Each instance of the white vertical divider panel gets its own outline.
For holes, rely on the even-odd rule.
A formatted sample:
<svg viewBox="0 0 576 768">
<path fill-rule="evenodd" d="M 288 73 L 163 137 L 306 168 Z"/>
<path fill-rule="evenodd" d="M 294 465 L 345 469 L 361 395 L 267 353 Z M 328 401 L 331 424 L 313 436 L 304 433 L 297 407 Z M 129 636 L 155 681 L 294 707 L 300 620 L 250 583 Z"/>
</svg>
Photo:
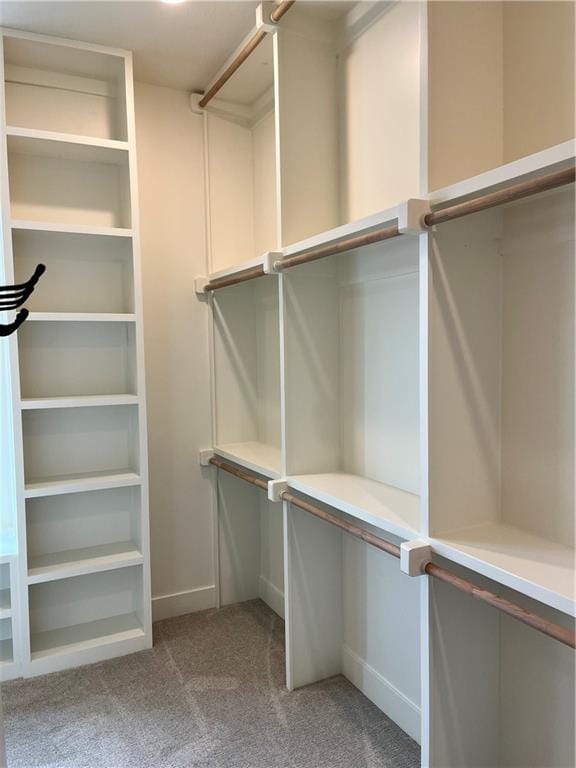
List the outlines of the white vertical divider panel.
<svg viewBox="0 0 576 768">
<path fill-rule="evenodd" d="M 328 524 L 289 504 L 284 504 L 284 511 L 287 673 L 287 688 L 291 690 L 330 677 L 342 671 L 343 611 L 342 574 L 342 533 Z"/>
<path fill-rule="evenodd" d="M 12 432 L 6 436 L 7 446 L 12 472 L 13 494 L 11 500 L 13 507 L 17 559 L 11 568 L 11 574 L 17 573 L 16 585 L 26 585 L 26 518 L 24 492 L 24 472 L 22 426 L 22 419 L 19 407 L 20 393 L 18 350 L 16 333 L 2 340 L 2 344 L 7 347 L 6 370 L 3 362 L 2 375 L 8 377 L 7 393 L 10 397 L 9 408 L 9 422 Z M 4 57 L 4 37 L 0 35 L 0 197 L 2 223 L 2 256 L 0 282 L 8 284 L 14 283 L 13 245 L 12 240 L 6 126 L 5 74 Z M 14 654 L 24 661 L 30 657 L 30 638 L 28 622 L 28 601 L 26 588 L 21 586 L 18 599 L 14 601 L 12 620 L 14 640 L 19 640 L 18 645 L 14 644 Z"/>
<path fill-rule="evenodd" d="M 136 337 L 136 375 L 138 399 L 138 463 L 141 485 L 141 543 L 144 562 L 142 569 L 142 623 L 144 630 L 146 647 L 152 647 L 152 629 L 150 553 L 149 496 L 147 431 L 146 406 L 144 344 L 142 294 L 141 254 L 139 220 L 135 119 L 133 76 L 133 61 L 131 52 L 125 52 L 126 125 L 129 148 L 129 190 L 131 210 L 134 283 L 134 310 L 136 317 L 135 331 Z"/>
</svg>

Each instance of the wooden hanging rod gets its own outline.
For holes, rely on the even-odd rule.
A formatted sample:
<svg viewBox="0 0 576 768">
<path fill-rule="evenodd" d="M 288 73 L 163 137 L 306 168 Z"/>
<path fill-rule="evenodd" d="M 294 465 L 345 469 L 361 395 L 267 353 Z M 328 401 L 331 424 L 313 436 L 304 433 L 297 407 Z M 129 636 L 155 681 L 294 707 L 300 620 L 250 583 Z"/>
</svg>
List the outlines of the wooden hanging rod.
<svg viewBox="0 0 576 768">
<path fill-rule="evenodd" d="M 286 13 L 294 4 L 297 0 L 282 0 L 270 14 L 270 20 L 277 24 Z"/>
<path fill-rule="evenodd" d="M 421 572 L 448 584 L 472 597 L 481 601 L 571 648 L 576 649 L 576 633 L 553 622 L 546 620 L 514 603 L 501 597 L 490 591 L 479 587 L 473 583 L 432 562 L 422 563 Z M 374 547 L 400 559 L 400 547 L 368 531 L 361 527 L 335 515 L 287 491 L 282 491 L 279 495 L 281 499 L 319 518 Z M 210 463 L 225 471 L 258 487 L 267 490 L 267 482 L 248 472 L 242 470 L 213 456 Z"/>
<path fill-rule="evenodd" d="M 232 275 L 214 279 L 206 284 L 204 288 L 204 291 L 208 292 L 245 282 L 265 275 L 264 268 L 260 265 L 246 269 Z"/>
<path fill-rule="evenodd" d="M 267 490 L 268 485 L 266 481 L 223 460 L 215 456 L 209 459 L 209 463 L 226 472 L 255 486 L 264 490 Z"/>
<path fill-rule="evenodd" d="M 532 180 L 515 183 L 501 190 L 483 195 L 467 201 L 447 207 L 441 210 L 426 214 L 423 218 L 424 225 L 429 227 L 507 203 L 522 199 L 549 190 L 573 183 L 576 178 L 576 167 L 572 166 L 568 168 L 547 174 Z"/>
<path fill-rule="evenodd" d="M 303 253 L 297 254 L 274 262 L 274 270 L 279 271 L 305 263 L 313 261 L 333 255 L 339 254 L 353 249 L 362 247 L 396 237 L 400 234 L 397 224 L 378 229 L 366 234 L 352 236 L 326 245 L 311 249 Z"/>
<path fill-rule="evenodd" d="M 240 67 L 267 36 L 268 32 L 265 28 L 261 28 L 254 33 L 236 54 L 234 58 L 222 73 L 197 103 L 201 108 L 205 108 Z M 295 0 L 285 0 L 279 3 L 271 13 L 270 18 L 273 23 L 278 23 L 290 8 L 294 4 Z"/>
</svg>

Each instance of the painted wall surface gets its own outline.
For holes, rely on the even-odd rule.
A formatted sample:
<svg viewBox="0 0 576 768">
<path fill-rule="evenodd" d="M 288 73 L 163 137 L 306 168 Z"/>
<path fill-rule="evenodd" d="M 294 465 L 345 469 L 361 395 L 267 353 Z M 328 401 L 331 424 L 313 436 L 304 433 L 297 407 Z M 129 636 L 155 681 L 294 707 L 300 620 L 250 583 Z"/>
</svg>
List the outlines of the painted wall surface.
<svg viewBox="0 0 576 768">
<path fill-rule="evenodd" d="M 206 305 L 195 298 L 193 281 L 196 275 L 205 273 L 204 210 L 202 164 L 202 119 L 190 111 L 186 92 L 136 82 L 135 96 L 142 249 L 143 292 L 149 449 L 152 582 L 155 619 L 196 610 L 214 605 L 213 526 L 209 475 L 202 476 L 197 459 L 199 449 L 210 444 L 208 313 Z"/>
</svg>

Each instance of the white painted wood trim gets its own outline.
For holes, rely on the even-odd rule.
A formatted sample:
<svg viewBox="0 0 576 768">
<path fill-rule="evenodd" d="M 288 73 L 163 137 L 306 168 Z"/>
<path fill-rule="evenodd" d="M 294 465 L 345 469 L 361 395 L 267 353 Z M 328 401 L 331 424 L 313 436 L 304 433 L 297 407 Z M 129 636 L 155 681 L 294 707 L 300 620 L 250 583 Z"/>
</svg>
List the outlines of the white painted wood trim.
<svg viewBox="0 0 576 768">
<path fill-rule="evenodd" d="M 154 622 L 209 609 L 216 607 L 216 584 L 175 593 L 154 596 L 152 599 L 152 614 Z"/>
</svg>

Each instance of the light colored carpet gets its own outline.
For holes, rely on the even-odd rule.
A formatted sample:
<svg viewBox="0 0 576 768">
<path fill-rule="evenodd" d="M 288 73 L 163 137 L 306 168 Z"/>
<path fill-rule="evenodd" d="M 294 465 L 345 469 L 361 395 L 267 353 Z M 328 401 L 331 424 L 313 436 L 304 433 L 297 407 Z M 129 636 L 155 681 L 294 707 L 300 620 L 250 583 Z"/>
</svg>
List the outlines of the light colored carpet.
<svg viewBox="0 0 576 768">
<path fill-rule="evenodd" d="M 284 688 L 283 622 L 260 600 L 163 621 L 156 624 L 154 649 L 82 668 L 2 685 L 9 768 L 278 768 L 418 768 L 419 746 L 341 676 L 291 693 Z"/>
</svg>

